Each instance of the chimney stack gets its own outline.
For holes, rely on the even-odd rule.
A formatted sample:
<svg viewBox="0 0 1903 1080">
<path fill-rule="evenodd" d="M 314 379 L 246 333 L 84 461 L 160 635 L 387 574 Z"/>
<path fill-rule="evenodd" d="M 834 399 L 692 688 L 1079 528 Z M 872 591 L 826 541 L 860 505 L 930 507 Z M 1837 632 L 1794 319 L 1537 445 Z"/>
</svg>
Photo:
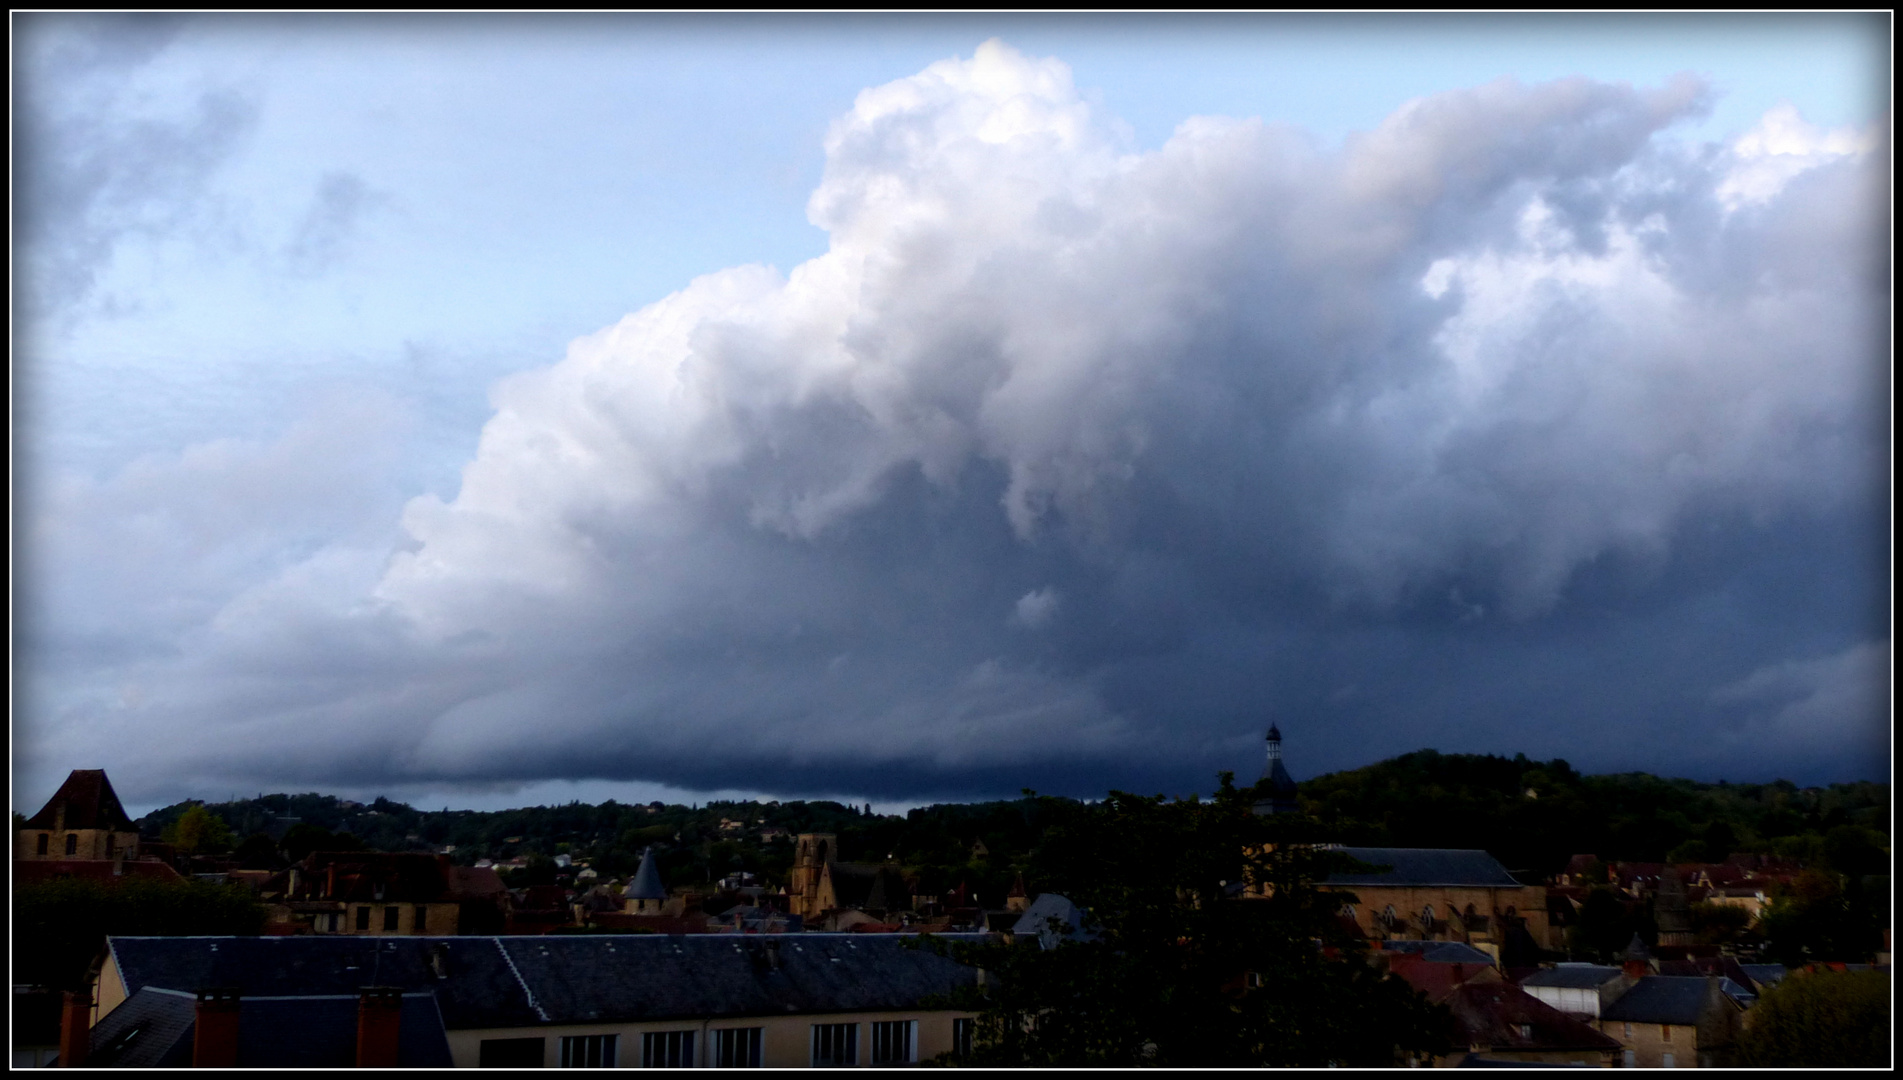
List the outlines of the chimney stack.
<svg viewBox="0 0 1903 1080">
<path fill-rule="evenodd" d="M 402 991 L 400 987 L 375 986 L 362 988 L 359 1004 L 356 1066 L 360 1068 L 393 1068 L 398 1065 Z"/>
<path fill-rule="evenodd" d="M 63 992 L 58 1064 L 62 1067 L 79 1067 L 85 1064 L 89 1052 L 91 1003 L 89 990 Z"/>
<path fill-rule="evenodd" d="M 233 1067 L 237 1065 L 239 1024 L 240 992 L 237 988 L 206 988 L 198 991 L 197 997 L 192 1064 L 194 1068 Z"/>
</svg>

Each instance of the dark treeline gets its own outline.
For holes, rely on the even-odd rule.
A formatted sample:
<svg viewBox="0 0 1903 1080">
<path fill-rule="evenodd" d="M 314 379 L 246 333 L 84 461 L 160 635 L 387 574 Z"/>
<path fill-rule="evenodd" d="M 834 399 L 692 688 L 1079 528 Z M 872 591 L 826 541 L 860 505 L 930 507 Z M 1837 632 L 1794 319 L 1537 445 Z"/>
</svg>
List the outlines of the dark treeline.
<svg viewBox="0 0 1903 1080">
<path fill-rule="evenodd" d="M 1326 775 L 1300 784 L 1302 807 L 1346 843 L 1373 846 L 1483 848 L 1529 879 L 1542 879 L 1560 870 L 1574 853 L 1641 862 L 1716 862 L 1737 851 L 1779 855 L 1807 865 L 1833 860 L 1841 873 L 1857 876 L 1886 873 L 1890 795 L 1889 785 L 1861 782 L 1802 789 L 1785 780 L 1761 784 L 1706 783 L 1635 773 L 1582 776 L 1561 758 L 1546 762 L 1489 755 L 1448 755 L 1425 749 L 1355 770 Z"/>
<path fill-rule="evenodd" d="M 1720 861 L 1736 851 L 1774 854 L 1856 878 L 1888 873 L 1889 786 L 1865 782 L 1802 789 L 1786 781 L 1758 784 L 1706 783 L 1644 774 L 1581 775 L 1564 761 L 1423 751 L 1301 782 L 1301 808 L 1339 842 L 1362 845 L 1479 848 L 1489 851 L 1526 880 L 1540 880 L 1558 871 L 1574 853 L 1631 861 Z M 456 862 L 529 856 L 532 878 L 552 880 L 554 855 L 588 862 L 602 877 L 627 876 L 651 845 L 670 884 L 706 883 L 740 870 L 781 885 L 793 856 L 792 836 L 802 832 L 835 833 L 842 859 L 872 862 L 892 858 L 917 875 L 920 893 L 938 893 L 966 884 L 988 903 L 998 902 L 1019 872 L 1036 889 L 1034 852 L 1048 823 L 1047 799 L 941 804 L 883 816 L 835 802 L 713 802 L 697 805 L 572 804 L 496 811 L 423 810 L 381 798 L 365 806 L 318 794 L 280 794 L 205 806 L 228 825 L 233 846 L 267 833 L 272 844 L 253 839 L 249 851 L 293 858 L 315 848 L 357 846 L 389 851 L 453 849 Z M 141 819 L 144 834 L 157 840 L 196 803 L 179 803 Z"/>
</svg>

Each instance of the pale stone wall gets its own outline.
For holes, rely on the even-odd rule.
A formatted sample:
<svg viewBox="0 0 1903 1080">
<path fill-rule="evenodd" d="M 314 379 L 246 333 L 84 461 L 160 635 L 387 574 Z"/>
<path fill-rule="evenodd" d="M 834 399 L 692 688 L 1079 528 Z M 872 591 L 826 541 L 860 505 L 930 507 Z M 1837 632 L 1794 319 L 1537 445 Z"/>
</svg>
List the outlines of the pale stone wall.
<svg viewBox="0 0 1903 1080">
<path fill-rule="evenodd" d="M 74 859 L 85 860 L 136 859 L 139 836 L 136 832 L 117 832 L 99 829 L 50 830 L 39 829 L 27 829 L 16 832 L 15 858 L 21 860 L 53 860 Z M 76 838 L 75 851 L 71 854 L 66 853 L 66 839 L 69 835 Z M 41 835 L 47 837 L 47 851 L 44 855 L 37 853 Z"/>
</svg>

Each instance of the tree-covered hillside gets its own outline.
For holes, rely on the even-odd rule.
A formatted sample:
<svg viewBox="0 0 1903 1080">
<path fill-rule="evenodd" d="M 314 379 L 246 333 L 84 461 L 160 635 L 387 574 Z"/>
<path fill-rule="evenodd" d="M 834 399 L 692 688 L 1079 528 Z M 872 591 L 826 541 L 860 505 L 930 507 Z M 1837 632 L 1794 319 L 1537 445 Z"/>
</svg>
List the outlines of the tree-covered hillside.
<svg viewBox="0 0 1903 1080">
<path fill-rule="evenodd" d="M 1359 768 L 1300 782 L 1301 806 L 1351 845 L 1480 848 L 1490 851 L 1514 870 L 1540 878 L 1558 871 L 1574 853 L 1594 854 L 1613 861 L 1719 861 L 1735 851 L 1785 855 L 1808 864 L 1834 857 L 1843 873 L 1862 875 L 1885 873 L 1890 793 L 1887 785 L 1865 782 L 1801 789 L 1785 780 L 1764 784 L 1707 783 L 1635 773 L 1582 776 L 1563 760 L 1533 761 L 1524 756 L 1456 755 L 1423 750 Z"/>
</svg>

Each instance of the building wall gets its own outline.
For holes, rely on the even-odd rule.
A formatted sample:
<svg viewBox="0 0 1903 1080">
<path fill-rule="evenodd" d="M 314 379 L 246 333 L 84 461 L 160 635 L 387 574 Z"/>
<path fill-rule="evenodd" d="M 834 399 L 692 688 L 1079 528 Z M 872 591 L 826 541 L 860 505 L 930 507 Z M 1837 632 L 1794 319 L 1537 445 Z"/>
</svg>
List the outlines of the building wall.
<svg viewBox="0 0 1903 1080">
<path fill-rule="evenodd" d="M 483 1039 L 544 1038 L 544 1067 L 559 1068 L 562 1037 L 607 1034 L 618 1035 L 617 1068 L 640 1068 L 643 1032 L 695 1031 L 695 1068 L 708 1067 L 709 1032 L 727 1028 L 762 1028 L 762 1066 L 769 1068 L 805 1068 L 811 1065 L 812 1025 L 851 1023 L 858 1024 L 858 1066 L 871 1067 L 871 1024 L 876 1021 L 909 1020 L 918 1021 L 916 1057 L 921 1063 L 952 1050 L 953 1019 L 974 1017 L 974 1013 L 914 1010 L 875 1013 L 810 1014 L 693 1021 L 545 1026 L 494 1029 L 452 1030 L 447 1033 L 453 1063 L 460 1068 L 477 1068 Z"/>
<path fill-rule="evenodd" d="M 1633 1065 L 1640 1068 L 1665 1068 L 1665 1057 L 1668 1053 L 1674 1058 L 1671 1067 L 1680 1068 L 1700 1067 L 1700 1059 L 1696 1027 L 1689 1026 L 1653 1024 L 1636 1022 L 1600 1021 L 1597 1026 L 1606 1034 L 1620 1041 L 1623 1048 L 1634 1054 Z"/>
<path fill-rule="evenodd" d="M 1441 1068 L 1457 1067 L 1470 1052 L 1489 1060 L 1563 1066 L 1579 1065 L 1604 1068 L 1616 1066 L 1616 1055 L 1596 1050 L 1554 1051 L 1524 1051 L 1475 1047 L 1471 1050 L 1457 1052 L 1434 1058 L 1432 1067 Z"/>
<path fill-rule="evenodd" d="M 15 858 L 21 860 L 60 860 L 64 859 L 103 860 L 118 858 L 136 859 L 139 837 L 137 832 L 118 832 L 100 829 L 47 830 L 42 829 L 25 829 L 16 832 Z M 68 835 L 76 839 L 74 854 L 66 853 L 66 842 Z M 40 836 L 47 837 L 47 853 L 40 854 L 38 849 Z"/>
</svg>

